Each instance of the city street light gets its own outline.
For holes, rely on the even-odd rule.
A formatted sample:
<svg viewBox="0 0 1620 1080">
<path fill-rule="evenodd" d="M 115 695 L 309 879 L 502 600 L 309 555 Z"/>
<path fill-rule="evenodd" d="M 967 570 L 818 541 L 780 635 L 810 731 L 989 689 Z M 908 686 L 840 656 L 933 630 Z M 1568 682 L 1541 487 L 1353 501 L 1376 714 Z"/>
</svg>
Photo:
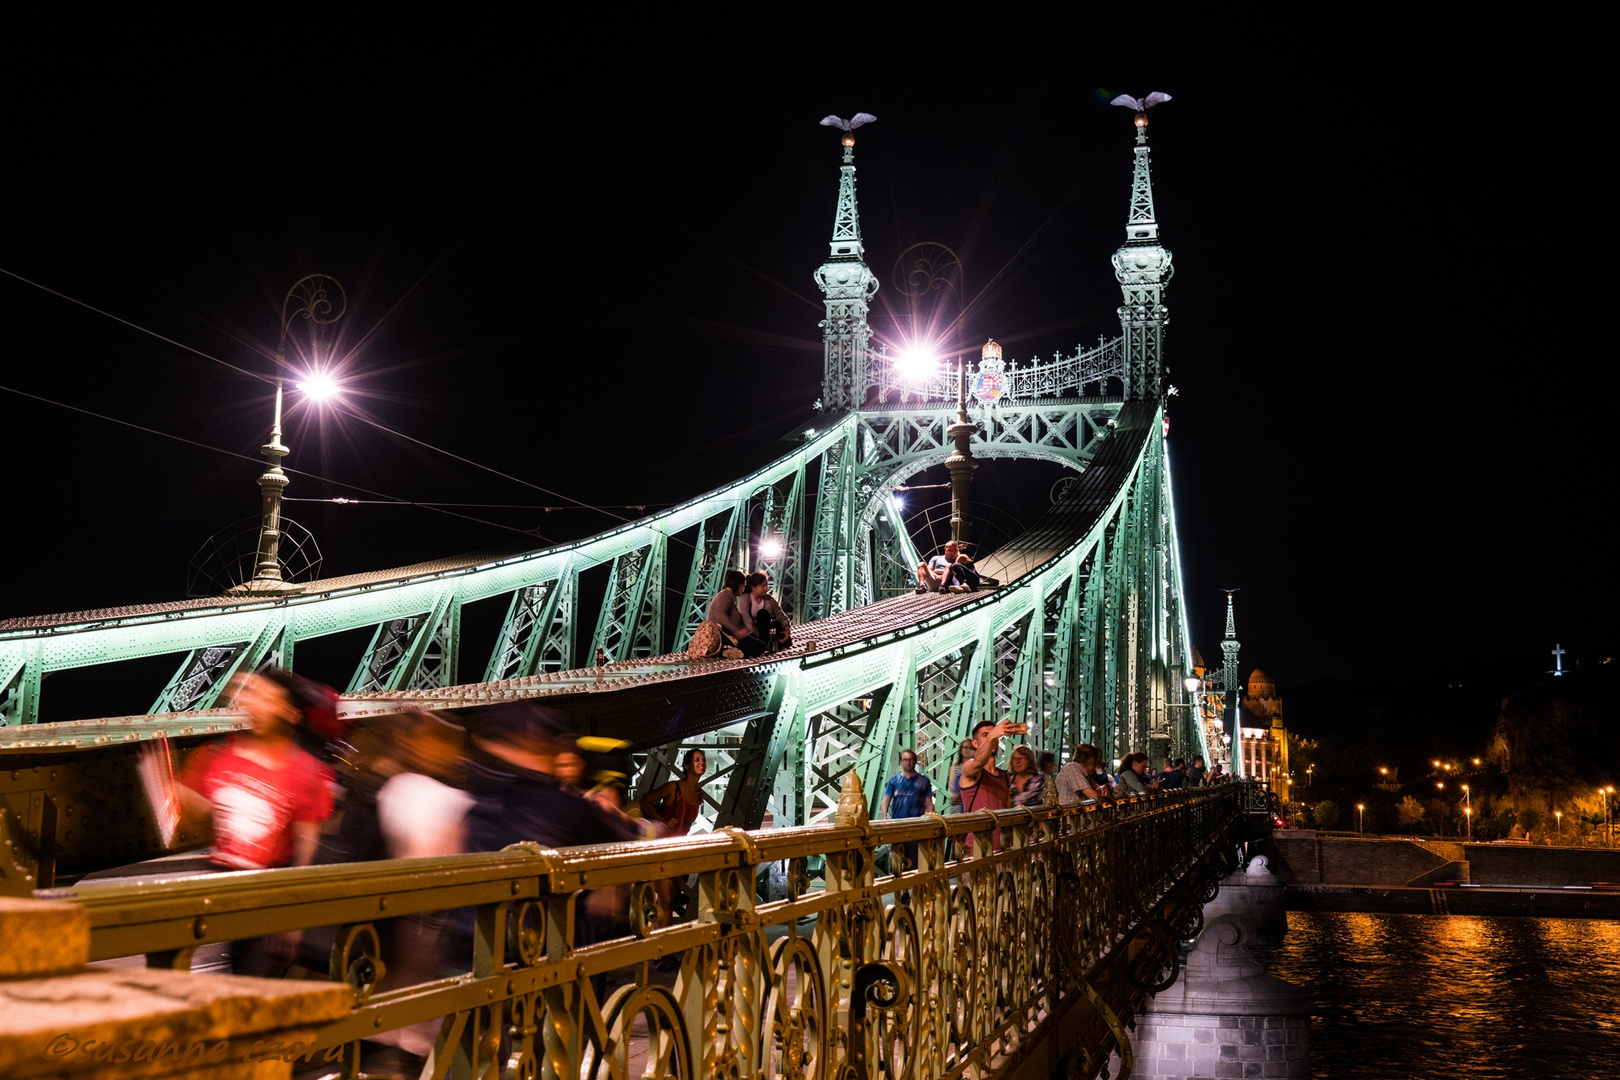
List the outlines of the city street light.
<svg viewBox="0 0 1620 1080">
<path fill-rule="evenodd" d="M 1471 807 L 1465 807 L 1465 819 L 1467 823 L 1467 840 L 1471 843 Z"/>
<path fill-rule="evenodd" d="M 301 316 L 311 324 L 313 367 L 307 376 L 295 384 L 315 400 L 324 400 L 337 392 L 338 386 L 321 367 L 320 349 L 326 328 L 341 318 L 346 309 L 346 295 L 337 280 L 321 273 L 301 277 L 288 291 L 284 300 L 276 358 L 276 386 L 274 410 L 269 442 L 260 448 L 268 467 L 258 480 L 262 497 L 261 527 L 253 577 L 231 592 L 282 594 L 300 592 L 302 586 L 283 580 L 279 558 L 282 495 L 289 481 L 280 464 L 290 449 L 281 442 L 284 387 L 286 376 L 286 341 L 293 321 Z"/>
<path fill-rule="evenodd" d="M 1555 816 L 1557 824 L 1557 836 L 1560 843 L 1561 843 L 1561 828 L 1562 810 L 1555 810 Z"/>
<path fill-rule="evenodd" d="M 1613 786 L 1606 786 L 1599 790 L 1603 797 L 1604 803 L 1604 813 L 1608 837 L 1608 846 L 1613 847 L 1613 837 L 1612 818 L 1608 800 L 1608 796 L 1615 792 Z"/>
<path fill-rule="evenodd" d="M 1357 811 L 1358 829 L 1358 834 L 1363 833 L 1363 816 L 1365 807 L 1363 803 L 1358 803 L 1356 806 Z"/>
</svg>

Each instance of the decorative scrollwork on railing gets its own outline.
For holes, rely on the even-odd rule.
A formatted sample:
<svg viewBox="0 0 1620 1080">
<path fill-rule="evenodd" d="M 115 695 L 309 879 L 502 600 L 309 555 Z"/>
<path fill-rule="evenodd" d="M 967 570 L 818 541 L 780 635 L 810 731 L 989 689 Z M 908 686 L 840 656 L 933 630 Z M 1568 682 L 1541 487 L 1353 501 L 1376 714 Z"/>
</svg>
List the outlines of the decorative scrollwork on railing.
<svg viewBox="0 0 1620 1080">
<path fill-rule="evenodd" d="M 470 1075 L 511 1077 L 717 1077 L 726 1080 L 930 1080 L 968 1074 L 994 1076 L 1022 1059 L 1076 1008 L 1097 1013 L 1080 1053 L 1093 1076 L 1115 1049 L 1130 1068 L 1126 1019 L 1177 976 L 1178 944 L 1202 924 L 1200 903 L 1234 860 L 1249 795 L 1236 784 L 1097 806 L 1050 808 L 747 833 L 736 830 L 637 845 L 557 851 L 522 844 L 494 854 L 370 864 L 274 871 L 86 890 L 80 902 L 93 907 L 92 958 L 146 953 L 154 964 L 172 963 L 176 948 L 312 928 L 307 911 L 342 920 L 330 956 L 331 977 L 354 988 L 355 1012 L 317 1034 L 316 1049 L 341 1048 L 345 1073 L 360 1075 L 363 1040 L 437 1024 L 425 1053 Z M 457 979 L 399 947 L 392 984 L 373 919 L 443 926 L 442 912 L 472 907 L 472 940 Z M 698 901 L 688 921 L 670 923 L 658 895 L 665 881 L 693 877 Z M 786 865 L 786 897 L 758 896 L 758 872 L 770 863 Z M 916 851 L 881 873 L 878 849 Z M 582 934 L 586 911 L 612 928 Z M 659 964 L 676 967 L 673 986 L 654 972 Z"/>
</svg>

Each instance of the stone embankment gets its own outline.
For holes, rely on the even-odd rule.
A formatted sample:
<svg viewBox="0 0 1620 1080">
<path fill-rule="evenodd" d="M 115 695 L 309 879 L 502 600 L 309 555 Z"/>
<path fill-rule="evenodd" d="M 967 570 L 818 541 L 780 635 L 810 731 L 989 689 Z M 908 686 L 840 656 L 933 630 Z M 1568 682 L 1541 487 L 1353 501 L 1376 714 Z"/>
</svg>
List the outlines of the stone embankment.
<svg viewBox="0 0 1620 1080">
<path fill-rule="evenodd" d="M 1412 837 L 1366 837 L 1323 835 L 1303 830 L 1279 830 L 1272 839 L 1273 869 L 1284 885 L 1289 909 L 1439 914 L 1516 915 L 1586 918 L 1620 918 L 1620 888 L 1604 888 L 1605 884 L 1620 883 L 1620 850 L 1455 842 Z"/>
</svg>

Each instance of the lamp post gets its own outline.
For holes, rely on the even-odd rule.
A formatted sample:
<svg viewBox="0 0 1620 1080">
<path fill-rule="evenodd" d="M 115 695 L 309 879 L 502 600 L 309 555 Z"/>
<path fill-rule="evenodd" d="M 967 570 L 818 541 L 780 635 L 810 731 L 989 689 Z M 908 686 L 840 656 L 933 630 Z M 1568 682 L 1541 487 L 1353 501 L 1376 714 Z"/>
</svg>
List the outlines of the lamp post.
<svg viewBox="0 0 1620 1080">
<path fill-rule="evenodd" d="M 1561 845 L 1561 828 L 1562 810 L 1555 810 L 1555 815 L 1557 826 L 1557 837 Z"/>
<path fill-rule="evenodd" d="M 1465 820 L 1467 823 L 1467 840 L 1471 843 L 1471 806 L 1465 807 Z"/>
<path fill-rule="evenodd" d="M 965 364 L 959 357 L 957 365 L 957 405 L 955 422 L 947 427 L 946 433 L 954 442 L 954 452 L 947 457 L 945 463 L 950 475 L 952 501 L 951 524 L 951 536 L 958 544 L 967 542 L 971 522 L 970 491 L 973 472 L 978 468 L 971 449 L 971 438 L 977 428 L 968 417 L 965 404 L 966 390 Z M 1001 358 L 1002 348 L 991 340 L 982 349 L 982 359 Z"/>
<path fill-rule="evenodd" d="M 1608 846 L 1613 847 L 1613 835 L 1612 818 L 1609 805 L 1608 796 L 1615 791 L 1612 785 L 1603 787 L 1601 791 L 1604 801 L 1604 813 L 1607 830 L 1607 838 Z"/>
<path fill-rule="evenodd" d="M 1363 803 L 1356 804 L 1358 827 L 1358 835 L 1364 832 L 1364 811 L 1365 807 Z"/>
<path fill-rule="evenodd" d="M 319 379 L 319 353 L 325 329 L 341 318 L 346 309 L 346 295 L 337 280 L 325 274 L 312 274 L 299 279 L 288 291 L 284 299 L 276 357 L 276 390 L 270 441 L 260 448 L 268 467 L 258 480 L 262 497 L 261 525 L 254 573 L 251 579 L 231 591 L 236 593 L 287 594 L 301 591 L 302 586 L 282 580 L 279 555 L 282 494 L 289 481 L 280 463 L 290 450 L 280 440 L 286 366 L 286 342 L 293 320 L 302 316 L 311 323 L 312 351 L 317 358 L 316 374 L 311 386 Z"/>
</svg>

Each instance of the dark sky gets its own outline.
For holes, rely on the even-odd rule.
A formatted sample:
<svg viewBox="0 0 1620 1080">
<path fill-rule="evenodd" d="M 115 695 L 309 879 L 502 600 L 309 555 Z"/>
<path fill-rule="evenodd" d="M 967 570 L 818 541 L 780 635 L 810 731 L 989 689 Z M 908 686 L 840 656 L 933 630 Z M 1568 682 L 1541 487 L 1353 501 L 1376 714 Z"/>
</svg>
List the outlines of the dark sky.
<svg viewBox="0 0 1620 1080">
<path fill-rule="evenodd" d="M 1561 641 L 1577 656 L 1614 647 L 1609 483 L 1614 473 L 1612 348 L 1598 349 L 1608 210 L 1595 176 L 1604 110 L 1570 83 L 1581 34 L 1532 24 L 1389 25 L 1353 9 L 1236 21 L 1144 6 L 1007 22 L 926 8 L 893 25 L 806 12 L 741 29 L 697 22 L 322 28 L 247 39 L 197 27 L 150 49 L 48 35 L 11 69 L 0 266 L 233 364 L 269 373 L 281 294 L 298 275 L 324 270 L 349 287 L 341 338 L 349 407 L 442 448 L 593 504 L 655 504 L 688 497 L 770 459 L 818 392 L 820 298 L 809 276 L 827 252 L 840 152 L 820 116 L 875 112 L 856 149 L 867 258 L 885 283 L 901 248 L 931 239 L 961 252 L 969 298 L 962 343 L 994 336 L 1019 360 L 1119 333 L 1110 255 L 1120 242 L 1130 183 L 1132 119 L 1107 94 L 1171 92 L 1151 127 L 1160 233 L 1175 258 L 1166 355 L 1176 386 L 1170 446 L 1196 645 L 1215 653 L 1226 587 L 1238 587 L 1244 668 L 1262 664 L 1286 686 L 1325 674 L 1389 674 L 1531 656 Z M 0 391 L 8 495 L 0 617 L 181 597 L 190 556 L 210 533 L 258 511 L 255 466 Z M 252 456 L 263 439 L 270 407 L 266 385 L 3 277 L 4 385 Z M 558 501 L 344 418 L 298 406 L 288 419 L 289 465 L 405 498 L 532 505 Z M 405 506 L 293 506 L 338 574 L 508 542 L 517 533 Z M 478 518 L 567 538 L 611 522 L 585 511 L 465 510 Z M 1015 518 L 1020 480 L 1010 472 L 983 489 Z M 345 494 L 295 477 L 293 496 Z"/>
</svg>

